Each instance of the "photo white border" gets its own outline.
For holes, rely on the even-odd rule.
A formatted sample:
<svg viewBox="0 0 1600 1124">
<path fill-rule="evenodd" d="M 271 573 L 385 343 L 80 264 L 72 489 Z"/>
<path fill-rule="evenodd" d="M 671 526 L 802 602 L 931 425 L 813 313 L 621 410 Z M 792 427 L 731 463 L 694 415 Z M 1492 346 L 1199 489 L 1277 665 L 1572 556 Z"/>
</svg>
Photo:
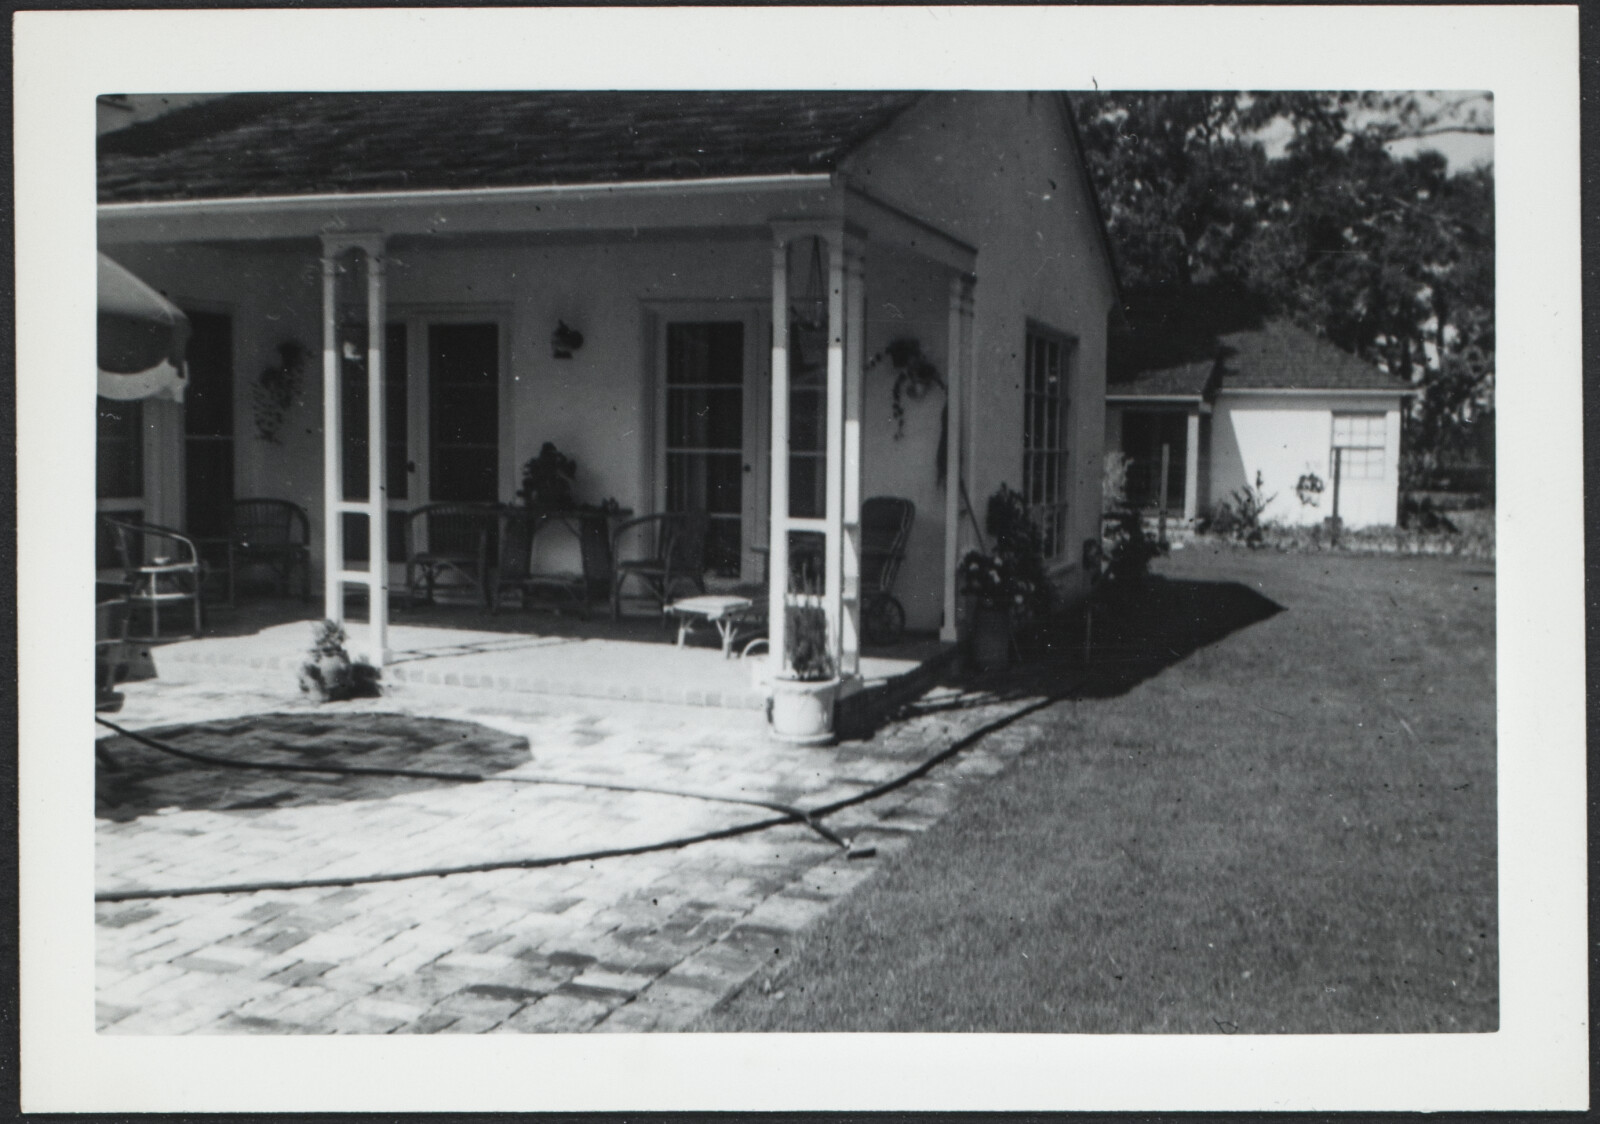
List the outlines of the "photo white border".
<svg viewBox="0 0 1600 1124">
<path fill-rule="evenodd" d="M 1585 853 L 1585 756 L 1577 8 L 1536 7 L 1319 8 L 512 9 L 19 12 L 14 16 L 23 1108 L 30 1111 L 749 1109 L 1583 1109 L 1588 1093 Z M 687 1035 L 138 1038 L 94 1034 L 90 710 L 88 567 L 62 563 L 92 556 L 95 202 L 94 97 L 97 93 L 502 88 L 909 88 L 1084 89 L 1491 89 L 1494 93 L 1498 247 L 1498 561 L 1501 1030 L 1491 1034 L 1387 1036 Z"/>
</svg>

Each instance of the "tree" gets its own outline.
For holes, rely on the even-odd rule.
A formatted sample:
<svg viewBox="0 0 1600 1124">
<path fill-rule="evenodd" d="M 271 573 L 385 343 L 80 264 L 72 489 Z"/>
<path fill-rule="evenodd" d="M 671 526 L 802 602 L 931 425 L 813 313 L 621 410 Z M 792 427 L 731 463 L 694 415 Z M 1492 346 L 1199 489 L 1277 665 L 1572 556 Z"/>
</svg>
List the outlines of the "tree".
<svg viewBox="0 0 1600 1124">
<path fill-rule="evenodd" d="M 1201 298 L 1201 289 L 1227 291 L 1237 308 L 1291 318 L 1418 387 L 1406 443 L 1415 468 L 1474 457 L 1492 431 L 1494 354 L 1493 181 L 1486 167 L 1449 175 L 1444 158 L 1431 150 L 1397 157 L 1394 142 L 1444 131 L 1492 131 L 1488 96 L 1449 99 L 1429 94 L 1317 93 L 1115 93 L 1082 97 L 1076 102 L 1090 170 L 1100 191 L 1129 303 L 1169 307 L 1194 303 L 1215 319 L 1215 298 Z M 1267 139 L 1277 138 L 1282 151 L 1269 156 Z"/>
</svg>

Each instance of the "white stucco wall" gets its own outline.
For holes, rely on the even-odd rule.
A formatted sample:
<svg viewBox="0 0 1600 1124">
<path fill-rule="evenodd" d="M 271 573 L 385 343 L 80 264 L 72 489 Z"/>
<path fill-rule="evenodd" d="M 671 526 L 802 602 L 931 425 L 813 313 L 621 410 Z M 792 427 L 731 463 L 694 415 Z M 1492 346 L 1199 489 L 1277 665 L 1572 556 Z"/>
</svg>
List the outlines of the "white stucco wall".
<svg viewBox="0 0 1600 1124">
<path fill-rule="evenodd" d="M 754 313 L 756 380 L 767 378 L 771 243 L 764 238 L 632 242 L 610 239 L 558 245 L 434 249 L 401 244 L 389 253 L 389 318 L 492 317 L 502 322 L 504 340 L 500 497 L 510 501 L 520 483 L 520 465 L 549 440 L 578 462 L 577 495 L 590 503 L 609 497 L 640 513 L 656 509 L 654 330 L 660 317 L 714 315 L 721 309 Z M 313 567 L 322 568 L 321 321 L 319 260 L 315 250 L 129 245 L 114 246 L 112 255 L 181 304 L 229 313 L 234 321 L 236 494 L 289 497 L 305 507 L 313 525 Z M 866 375 L 862 495 L 902 495 L 917 504 L 917 519 L 896 589 L 912 629 L 936 630 L 942 614 L 943 489 L 935 479 L 943 394 L 906 404 L 904 431 L 896 440 L 891 412 L 892 370 L 884 363 Z M 936 367 L 946 371 L 947 285 L 923 260 L 883 253 L 868 276 L 867 356 L 900 334 L 916 334 Z M 285 339 L 296 339 L 311 351 L 300 396 L 274 446 L 257 437 L 250 403 L 256 378 Z M 558 318 L 583 331 L 586 344 L 571 359 L 553 359 L 548 340 Z M 576 546 L 554 535 L 538 562 L 555 568 L 578 569 Z M 749 438 L 755 468 L 746 485 L 765 477 L 766 418 L 761 421 Z M 797 252 L 792 292 L 803 292 L 809 260 Z M 181 502 L 166 514 L 169 522 L 181 522 Z"/>
<path fill-rule="evenodd" d="M 1264 492 L 1275 497 L 1262 518 L 1293 525 L 1315 524 L 1333 514 L 1331 455 L 1334 413 L 1382 413 L 1385 418 L 1384 468 L 1381 481 L 1341 482 L 1340 515 L 1347 527 L 1393 524 L 1397 517 L 1400 440 L 1399 400 L 1394 395 L 1241 394 L 1224 391 L 1217 396 L 1210 428 L 1209 494 L 1213 503 L 1222 501 L 1261 474 Z M 1324 491 L 1317 506 L 1301 504 L 1294 489 L 1304 473 L 1314 473 L 1324 481 Z"/>
<path fill-rule="evenodd" d="M 987 497 L 1002 483 L 1019 488 L 1022 470 L 1024 345 L 1030 320 L 1076 339 L 1069 420 L 1072 489 L 1062 585 L 1070 595 L 1081 590 L 1078 543 L 1098 535 L 1104 421 L 1104 381 L 1107 316 L 1114 298 L 1110 269 L 1102 253 L 1092 204 L 1084 189 L 1061 103 L 1055 94 L 1007 93 L 936 94 L 915 106 L 846 161 L 842 171 L 869 193 L 926 220 L 977 248 L 975 301 L 976 369 L 968 400 L 966 429 L 973 460 L 967 471 L 967 490 L 981 520 Z M 963 550 L 971 540 L 964 526 Z"/>
</svg>

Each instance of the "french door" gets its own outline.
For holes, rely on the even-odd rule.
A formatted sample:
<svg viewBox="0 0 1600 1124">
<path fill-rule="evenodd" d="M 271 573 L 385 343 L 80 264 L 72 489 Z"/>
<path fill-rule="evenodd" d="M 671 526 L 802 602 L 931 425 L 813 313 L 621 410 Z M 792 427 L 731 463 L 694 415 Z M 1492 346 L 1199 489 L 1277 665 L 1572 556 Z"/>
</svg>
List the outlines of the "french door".
<svg viewBox="0 0 1600 1124">
<path fill-rule="evenodd" d="M 493 502 L 504 498 L 501 459 L 504 410 L 501 370 L 505 348 L 500 318 L 488 315 L 406 313 L 395 316 L 386 326 L 385 365 L 386 487 L 390 513 L 389 562 L 403 563 L 407 550 L 403 513 L 431 502 Z M 347 499 L 364 499 L 367 490 L 365 341 L 363 328 L 346 353 L 343 422 L 345 431 L 344 488 Z M 365 516 L 346 516 L 346 556 L 353 561 L 366 561 Z"/>
<path fill-rule="evenodd" d="M 749 549 L 758 542 L 759 486 L 765 475 L 756 471 L 760 458 L 753 442 L 761 407 L 756 355 L 758 321 L 754 313 L 730 309 L 708 309 L 702 314 L 681 314 L 663 318 L 658 348 L 661 359 L 658 410 L 658 501 L 660 511 L 702 511 L 709 517 L 704 560 L 708 579 L 754 580 L 761 572 Z"/>
</svg>

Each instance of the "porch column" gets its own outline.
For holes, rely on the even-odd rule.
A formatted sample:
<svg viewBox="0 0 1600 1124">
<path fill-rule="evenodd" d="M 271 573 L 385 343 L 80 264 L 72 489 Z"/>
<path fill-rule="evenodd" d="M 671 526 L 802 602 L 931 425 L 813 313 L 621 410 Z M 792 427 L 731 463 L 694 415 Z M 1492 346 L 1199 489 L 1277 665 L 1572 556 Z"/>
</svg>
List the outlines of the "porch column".
<svg viewBox="0 0 1600 1124">
<path fill-rule="evenodd" d="M 383 258 L 384 238 L 382 234 L 324 235 L 322 260 L 324 413 L 325 618 L 344 623 L 343 589 L 346 583 L 364 584 L 368 587 L 369 619 L 367 651 L 361 653 L 381 668 L 387 661 L 388 588 L 384 386 L 383 381 L 386 309 L 386 290 Z M 341 346 L 338 336 L 338 279 L 340 258 L 351 250 L 360 251 L 365 268 L 366 353 L 368 397 L 368 494 L 363 501 L 345 501 L 343 493 L 343 460 Z M 369 564 L 365 572 L 346 569 L 341 517 L 350 512 L 368 516 Z"/>
<path fill-rule="evenodd" d="M 1191 408 L 1187 414 L 1186 428 L 1185 481 L 1183 516 L 1185 520 L 1191 522 L 1196 518 L 1198 506 L 1200 419 L 1198 408 Z"/>
<path fill-rule="evenodd" d="M 368 507 L 368 556 L 369 622 L 373 662 L 382 668 L 388 660 L 387 634 L 389 609 L 389 586 L 386 459 L 387 445 L 384 377 L 386 356 L 386 266 L 382 242 L 381 238 L 366 249 L 367 283 Z"/>
<path fill-rule="evenodd" d="M 344 557 L 342 534 L 342 425 L 339 357 L 336 317 L 336 289 L 338 245 L 324 237 L 322 255 L 323 388 L 324 530 L 324 618 L 341 624 L 344 618 L 341 573 Z"/>
<path fill-rule="evenodd" d="M 864 339 L 866 307 L 864 247 L 854 238 L 846 238 L 843 250 L 844 275 L 845 335 L 842 469 L 843 473 L 842 523 L 844 536 L 841 563 L 843 608 L 839 673 L 844 679 L 859 678 L 861 623 L 860 560 L 861 452 L 864 387 Z"/>
<path fill-rule="evenodd" d="M 842 229 L 834 228 L 823 235 L 827 250 L 828 322 L 826 416 L 826 447 L 824 535 L 824 609 L 828 625 L 831 652 L 835 670 L 843 675 L 843 600 L 844 506 L 843 483 L 845 393 L 844 376 L 844 249 Z"/>
<path fill-rule="evenodd" d="M 946 421 L 946 463 L 943 570 L 943 614 L 940 632 L 940 641 L 953 642 L 957 639 L 957 598 L 956 575 L 959 558 L 963 472 L 964 407 L 966 392 L 966 369 L 973 362 L 973 277 L 958 273 L 950 278 L 947 324 Z"/>
<path fill-rule="evenodd" d="M 768 630 L 769 638 L 769 668 L 776 677 L 786 665 L 786 615 L 788 580 L 789 461 L 790 455 L 789 384 L 788 233 L 775 231 L 772 252 L 772 281 L 771 428 L 769 482 Z"/>
</svg>

